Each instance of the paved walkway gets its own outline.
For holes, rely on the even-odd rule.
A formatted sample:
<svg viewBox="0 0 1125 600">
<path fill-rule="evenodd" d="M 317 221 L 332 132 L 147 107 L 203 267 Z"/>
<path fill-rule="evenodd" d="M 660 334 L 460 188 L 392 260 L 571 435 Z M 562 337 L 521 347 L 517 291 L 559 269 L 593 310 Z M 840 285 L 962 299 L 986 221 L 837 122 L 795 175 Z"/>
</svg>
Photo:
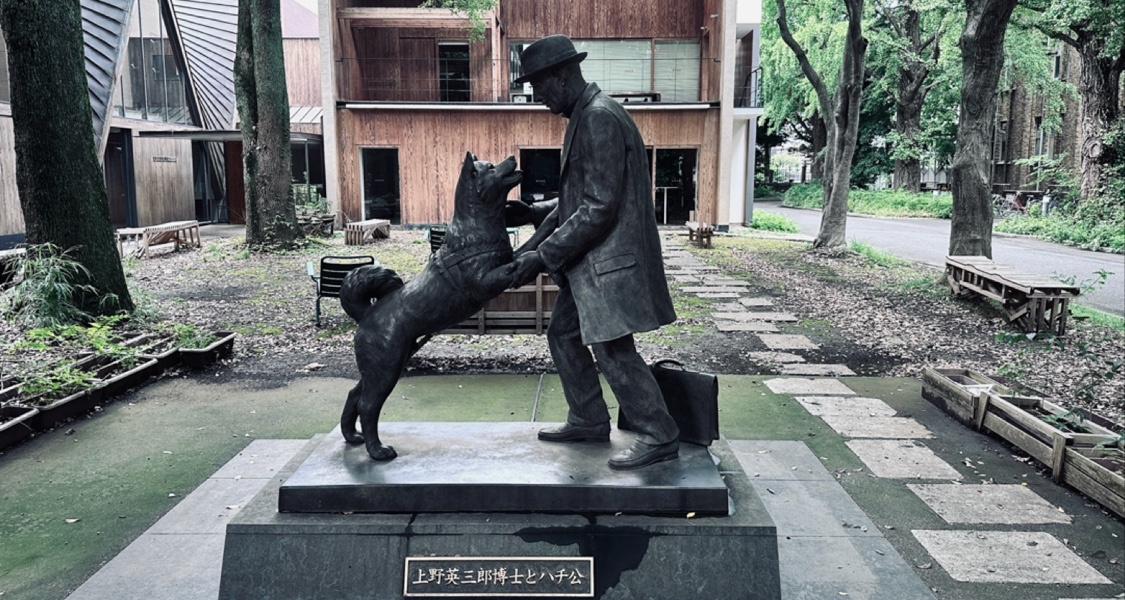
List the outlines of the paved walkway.
<svg viewBox="0 0 1125 600">
<path fill-rule="evenodd" d="M 1076 492 L 1053 483 L 1036 465 L 993 438 L 971 431 L 921 398 L 917 380 L 850 377 L 844 365 L 808 365 L 801 354 L 814 347 L 807 339 L 761 337 L 782 334 L 777 325 L 800 318 L 746 292 L 746 285 L 700 263 L 674 244 L 668 251 L 669 275 L 711 302 L 715 325 L 737 335 L 758 335 L 778 364 L 812 368 L 817 375 L 767 376 L 721 375 L 721 431 L 778 526 L 784 600 L 839 598 L 1005 600 L 1109 599 L 1125 597 L 1125 525 Z M 259 390 L 236 384 L 214 385 L 196 377 L 161 381 L 132 394 L 95 415 L 41 436 L 0 457 L 0 594 L 2 598 L 59 598 L 90 599 L 216 599 L 224 526 L 312 436 L 330 430 L 351 380 L 305 378 L 281 389 Z M 563 420 L 566 408 L 557 376 L 494 375 L 415 377 L 401 381 L 384 413 L 385 420 Z"/>
</svg>

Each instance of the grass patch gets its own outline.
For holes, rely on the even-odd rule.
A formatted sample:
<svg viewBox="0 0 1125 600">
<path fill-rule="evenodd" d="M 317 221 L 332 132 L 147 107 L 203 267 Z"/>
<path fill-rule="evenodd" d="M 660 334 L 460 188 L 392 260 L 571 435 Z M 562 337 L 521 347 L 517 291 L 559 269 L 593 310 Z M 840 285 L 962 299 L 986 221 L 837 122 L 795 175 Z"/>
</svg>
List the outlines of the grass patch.
<svg viewBox="0 0 1125 600">
<path fill-rule="evenodd" d="M 1125 332 L 1125 318 L 1071 303 L 1070 307 L 1072 315 L 1076 318 L 1085 320 L 1096 325 L 1121 332 Z"/>
<path fill-rule="evenodd" d="M 850 246 L 851 250 L 864 257 L 867 262 L 880 267 L 889 268 L 906 264 L 906 262 L 899 259 L 890 254 L 877 249 L 865 242 L 857 240 L 852 240 Z"/>
<path fill-rule="evenodd" d="M 952 195 L 948 193 L 913 193 L 895 190 L 854 190 L 849 191 L 848 211 L 859 214 L 894 217 L 915 217 L 950 218 L 952 214 Z M 783 206 L 807 208 L 822 208 L 823 187 L 819 184 L 799 184 L 791 187 L 783 197 Z"/>
<path fill-rule="evenodd" d="M 797 224 L 787 217 L 775 213 L 771 213 L 760 211 L 755 211 L 752 219 L 751 228 L 766 231 L 770 231 L 786 233 L 798 233 L 799 231 Z"/>
<path fill-rule="evenodd" d="M 1016 215 L 995 223 L 994 230 L 1002 232 L 1038 236 L 1054 242 L 1094 250 L 1106 247 L 1117 253 L 1125 253 L 1125 229 L 1112 222 L 1104 222 L 1091 225 L 1079 222 L 1070 218 L 1055 216 L 1047 217 L 1030 215 Z"/>
</svg>

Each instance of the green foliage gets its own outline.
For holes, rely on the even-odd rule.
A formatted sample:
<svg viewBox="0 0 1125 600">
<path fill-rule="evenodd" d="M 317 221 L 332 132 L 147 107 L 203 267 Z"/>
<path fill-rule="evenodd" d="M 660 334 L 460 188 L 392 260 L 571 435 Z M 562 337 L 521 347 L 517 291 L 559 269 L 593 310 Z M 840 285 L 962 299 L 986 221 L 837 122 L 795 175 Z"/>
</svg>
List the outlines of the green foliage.
<svg viewBox="0 0 1125 600">
<path fill-rule="evenodd" d="M 496 7 L 496 0 L 426 0 L 420 6 L 424 8 L 445 8 L 466 15 L 470 22 L 470 32 L 469 39 L 473 41 L 481 40 L 488 25 L 484 19 L 486 13 Z"/>
<path fill-rule="evenodd" d="M 37 406 L 45 406 L 55 401 L 90 388 L 94 382 L 90 373 L 78 367 L 74 360 L 61 362 L 45 369 L 37 371 L 33 376 L 20 384 L 20 395 L 27 399 L 33 396 L 39 396 L 27 403 Z"/>
<path fill-rule="evenodd" d="M 853 240 L 850 245 L 851 250 L 864 257 L 870 263 L 882 267 L 887 268 L 905 264 L 906 263 L 890 254 L 877 249 L 865 242 L 857 240 Z"/>
<path fill-rule="evenodd" d="M 98 293 L 92 285 L 79 283 L 89 278 L 89 270 L 70 255 L 74 248 L 63 251 L 53 244 L 27 245 L 25 255 L 16 259 L 18 276 L 18 282 L 6 290 L 0 298 L 0 312 L 5 318 L 27 327 L 53 327 L 76 323 L 86 323 L 92 316 L 81 308 L 83 295 Z M 106 297 L 103 302 L 117 300 Z"/>
<path fill-rule="evenodd" d="M 893 190 L 851 190 L 849 194 L 848 211 L 860 214 L 899 217 L 919 217 L 950 218 L 952 211 L 952 196 L 948 193 L 915 193 Z M 820 208 L 822 204 L 822 187 L 818 184 L 799 184 L 791 187 L 783 197 L 783 205 L 788 206 L 810 208 Z"/>
<path fill-rule="evenodd" d="M 185 349 L 201 349 L 206 347 L 212 343 L 217 339 L 213 334 L 206 332 L 191 324 L 178 323 L 171 326 L 171 332 L 178 347 Z"/>
<path fill-rule="evenodd" d="M 760 211 L 754 211 L 751 228 L 767 231 L 772 231 L 788 233 L 795 233 L 799 232 L 798 226 L 790 219 L 781 215 Z"/>
<path fill-rule="evenodd" d="M 1112 222 L 1097 222 L 1092 224 L 1067 215 L 1045 217 L 1038 215 L 1028 214 L 1013 216 L 997 222 L 994 227 L 996 231 L 1009 233 L 1040 236 L 1051 241 L 1087 249 L 1108 248 L 1117 253 L 1125 252 L 1125 228 L 1120 224 Z"/>
</svg>

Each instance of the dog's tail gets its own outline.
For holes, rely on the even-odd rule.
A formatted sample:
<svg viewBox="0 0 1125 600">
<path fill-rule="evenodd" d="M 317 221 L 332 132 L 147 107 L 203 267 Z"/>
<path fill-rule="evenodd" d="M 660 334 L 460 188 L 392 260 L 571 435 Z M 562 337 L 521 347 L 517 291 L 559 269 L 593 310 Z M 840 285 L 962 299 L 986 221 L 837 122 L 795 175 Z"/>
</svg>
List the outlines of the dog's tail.
<svg viewBox="0 0 1125 600">
<path fill-rule="evenodd" d="M 372 304 L 372 300 L 380 298 L 404 285 L 403 281 L 393 270 L 376 265 L 358 267 L 349 272 L 343 281 L 340 293 L 341 304 L 344 310 L 350 317 L 359 322 Z"/>
</svg>

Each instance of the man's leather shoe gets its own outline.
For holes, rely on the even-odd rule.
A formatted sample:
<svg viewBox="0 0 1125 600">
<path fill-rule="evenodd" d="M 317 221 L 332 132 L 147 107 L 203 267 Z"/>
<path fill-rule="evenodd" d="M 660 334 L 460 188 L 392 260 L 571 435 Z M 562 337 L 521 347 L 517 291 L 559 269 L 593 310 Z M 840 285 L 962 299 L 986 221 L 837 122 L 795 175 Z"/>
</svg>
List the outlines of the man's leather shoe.
<svg viewBox="0 0 1125 600">
<path fill-rule="evenodd" d="M 559 427 L 540 430 L 537 438 L 542 441 L 557 442 L 577 442 L 581 441 L 602 442 L 609 442 L 610 424 L 607 422 L 589 426 L 581 426 L 565 423 Z"/>
<path fill-rule="evenodd" d="M 656 463 L 674 459 L 678 457 L 679 440 L 674 440 L 664 444 L 648 444 L 638 439 L 627 449 L 612 457 L 607 463 L 611 468 L 621 470 L 636 469 Z"/>
</svg>

